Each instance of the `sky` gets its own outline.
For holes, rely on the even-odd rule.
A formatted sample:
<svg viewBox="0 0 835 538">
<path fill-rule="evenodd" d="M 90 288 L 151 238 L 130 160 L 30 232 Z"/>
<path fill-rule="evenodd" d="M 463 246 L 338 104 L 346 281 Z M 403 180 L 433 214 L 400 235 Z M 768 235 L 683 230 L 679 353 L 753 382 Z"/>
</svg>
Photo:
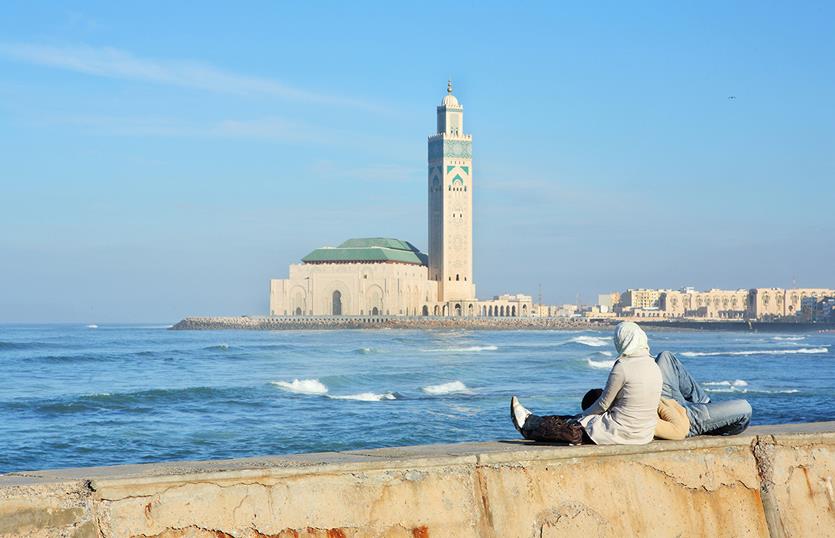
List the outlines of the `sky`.
<svg viewBox="0 0 835 538">
<path fill-rule="evenodd" d="M 479 297 L 526 292 L 547 303 L 594 302 L 598 293 L 637 287 L 835 287 L 835 4 L 828 2 L 597 2 L 593 3 L 423 2 L 148 2 L 14 2 L 4 6 L 0 34 L 0 322 L 173 322 L 187 315 L 265 314 L 269 278 L 286 278 L 288 267 L 313 249 L 352 237 L 397 237 L 426 250 L 426 138 L 435 131 L 435 111 L 451 78 L 465 112 L 465 130 L 473 135 L 474 277 Z"/>
</svg>

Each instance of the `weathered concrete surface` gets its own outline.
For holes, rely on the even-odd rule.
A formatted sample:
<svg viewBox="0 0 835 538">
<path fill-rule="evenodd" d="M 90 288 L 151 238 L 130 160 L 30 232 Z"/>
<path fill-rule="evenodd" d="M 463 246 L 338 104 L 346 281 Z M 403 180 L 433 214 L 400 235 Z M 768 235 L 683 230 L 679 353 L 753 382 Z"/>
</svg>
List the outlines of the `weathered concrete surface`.
<svg viewBox="0 0 835 538">
<path fill-rule="evenodd" d="M 744 435 L 728 438 L 703 437 L 681 441 L 661 441 L 638 447 L 558 447 L 516 441 L 438 445 L 208 462 L 187 462 L 14 473 L 0 477 L 0 536 L 67 537 L 296 537 L 418 537 L 685 536 L 835 536 L 835 497 L 832 484 L 835 467 L 835 422 L 752 428 Z"/>
</svg>

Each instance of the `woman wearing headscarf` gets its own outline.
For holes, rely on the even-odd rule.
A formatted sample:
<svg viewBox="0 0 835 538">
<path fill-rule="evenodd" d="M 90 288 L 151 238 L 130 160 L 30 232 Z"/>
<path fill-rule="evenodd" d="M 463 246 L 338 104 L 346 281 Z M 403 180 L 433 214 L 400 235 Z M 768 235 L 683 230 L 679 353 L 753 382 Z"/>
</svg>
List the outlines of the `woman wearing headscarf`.
<svg viewBox="0 0 835 538">
<path fill-rule="evenodd" d="M 536 416 L 521 405 L 515 395 L 511 400 L 511 417 L 517 430 L 527 439 L 542 441 L 561 441 L 576 444 L 583 442 L 592 442 L 596 444 L 645 444 L 652 441 L 658 418 L 658 409 L 662 386 L 662 376 L 659 368 L 649 351 L 648 339 L 644 331 L 634 322 L 623 322 L 616 327 L 614 337 L 615 348 L 619 354 L 600 396 L 580 416 Z"/>
</svg>

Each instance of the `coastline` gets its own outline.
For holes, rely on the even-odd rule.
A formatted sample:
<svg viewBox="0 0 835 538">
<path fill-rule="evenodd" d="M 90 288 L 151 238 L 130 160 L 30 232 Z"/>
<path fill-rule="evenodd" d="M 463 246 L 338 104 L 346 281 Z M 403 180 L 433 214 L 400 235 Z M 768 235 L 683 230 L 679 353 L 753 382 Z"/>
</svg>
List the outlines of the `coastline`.
<svg viewBox="0 0 835 538">
<path fill-rule="evenodd" d="M 368 316 L 304 316 L 300 317 L 268 316 L 189 316 L 171 326 L 169 330 L 259 330 L 263 331 L 302 330 L 385 329 L 423 329 L 510 330 L 543 330 L 566 331 L 607 330 L 625 319 L 527 318 L 499 318 Z M 752 321 L 738 320 L 720 321 L 680 320 L 658 320 L 639 318 L 630 319 L 653 331 L 735 331 L 758 332 L 830 332 L 835 330 L 835 322 L 830 324 L 777 321 Z"/>
</svg>

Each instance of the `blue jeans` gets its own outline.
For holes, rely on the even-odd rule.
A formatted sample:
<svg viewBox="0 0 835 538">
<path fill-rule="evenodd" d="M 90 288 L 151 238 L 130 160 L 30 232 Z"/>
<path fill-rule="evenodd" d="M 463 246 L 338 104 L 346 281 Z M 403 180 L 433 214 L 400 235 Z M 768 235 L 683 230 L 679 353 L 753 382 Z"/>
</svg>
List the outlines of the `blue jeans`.
<svg viewBox="0 0 835 538">
<path fill-rule="evenodd" d="M 661 370 L 663 382 L 662 389 L 662 397 L 675 400 L 687 410 L 690 425 L 689 436 L 705 434 L 712 435 L 733 435 L 741 433 L 748 427 L 752 414 L 751 406 L 746 400 L 738 399 L 714 403 L 683 365 L 672 353 L 665 351 L 656 356 L 656 362 Z"/>
</svg>

